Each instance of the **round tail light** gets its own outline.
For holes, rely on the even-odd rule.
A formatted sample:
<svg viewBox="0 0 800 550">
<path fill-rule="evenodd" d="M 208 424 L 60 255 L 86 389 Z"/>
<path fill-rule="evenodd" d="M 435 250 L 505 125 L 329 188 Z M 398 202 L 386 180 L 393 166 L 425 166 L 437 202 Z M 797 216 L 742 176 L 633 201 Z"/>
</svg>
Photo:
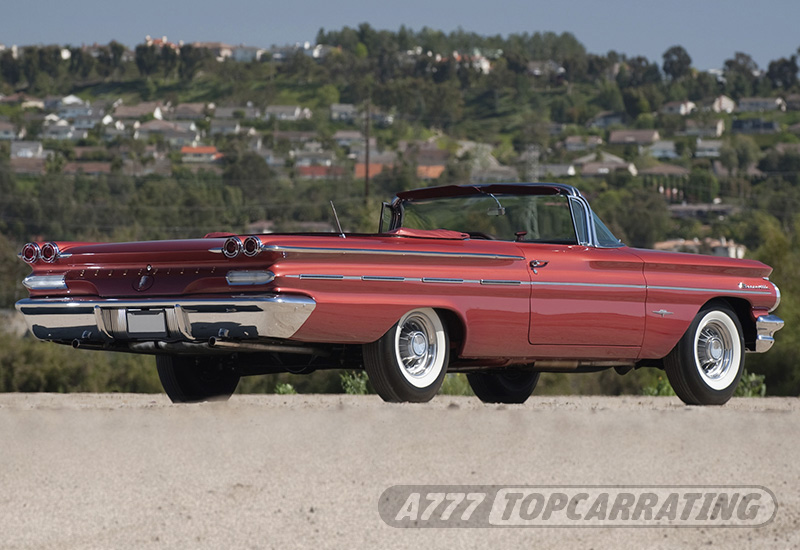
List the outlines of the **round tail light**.
<svg viewBox="0 0 800 550">
<path fill-rule="evenodd" d="M 40 257 L 41 251 L 39 245 L 35 243 L 27 243 L 23 248 L 20 254 L 21 258 L 27 263 L 31 264 L 37 261 Z"/>
<path fill-rule="evenodd" d="M 42 246 L 40 254 L 43 261 L 50 263 L 54 262 L 58 257 L 59 253 L 59 249 L 56 243 L 47 243 Z"/>
<path fill-rule="evenodd" d="M 239 255 L 242 250 L 242 244 L 241 240 L 237 237 L 229 237 L 225 242 L 223 246 L 223 252 L 226 257 L 230 258 L 234 258 Z"/>
<path fill-rule="evenodd" d="M 248 236 L 244 241 L 242 246 L 243 252 L 246 256 L 251 257 L 256 256 L 261 250 L 261 241 L 257 238 L 253 236 Z"/>
</svg>

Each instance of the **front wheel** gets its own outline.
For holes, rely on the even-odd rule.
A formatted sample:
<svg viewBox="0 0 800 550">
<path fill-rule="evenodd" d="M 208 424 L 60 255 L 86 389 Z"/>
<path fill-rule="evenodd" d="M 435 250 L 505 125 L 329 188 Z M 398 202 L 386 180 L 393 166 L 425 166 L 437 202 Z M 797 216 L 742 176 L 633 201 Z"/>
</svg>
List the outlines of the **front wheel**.
<svg viewBox="0 0 800 550">
<path fill-rule="evenodd" d="M 468 381 L 474 393 L 483 403 L 522 404 L 529 398 L 538 382 L 540 373 L 522 370 L 508 370 L 495 372 L 478 372 L 466 374 Z"/>
<path fill-rule="evenodd" d="M 686 332 L 676 346 L 664 360 L 664 365 L 667 376 L 677 396 L 686 404 L 701 405 L 722 405 L 731 398 L 741 377 L 744 365 L 744 343 L 741 325 L 735 313 L 726 306 L 718 304 L 712 304 L 699 312 Z"/>
<path fill-rule="evenodd" d="M 445 378 L 449 357 L 449 342 L 447 330 L 436 312 L 428 307 L 408 312 L 382 337 L 378 341 L 364 345 L 364 366 L 373 387 L 384 401 L 395 402 L 427 402 L 435 396 Z"/>
<path fill-rule="evenodd" d="M 226 400 L 234 393 L 241 376 L 217 357 L 173 356 L 157 355 L 156 362 L 159 378 L 166 393 L 173 403 L 187 403 L 211 400 Z"/>
</svg>

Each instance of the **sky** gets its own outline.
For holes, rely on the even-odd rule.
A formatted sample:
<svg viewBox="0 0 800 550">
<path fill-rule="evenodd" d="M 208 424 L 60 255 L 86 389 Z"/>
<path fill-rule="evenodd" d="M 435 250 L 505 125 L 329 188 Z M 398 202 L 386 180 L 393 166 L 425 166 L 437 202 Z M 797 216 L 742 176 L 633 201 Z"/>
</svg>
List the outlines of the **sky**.
<svg viewBox="0 0 800 550">
<path fill-rule="evenodd" d="M 632 56 L 642 55 L 661 64 L 663 53 L 673 45 L 682 45 L 692 57 L 694 67 L 701 70 L 718 68 L 737 51 L 746 52 L 765 70 L 769 61 L 796 54 L 800 43 L 800 3 L 796 0 L 554 0 L 545 3 L 540 0 L 404 0 L 390 3 L 377 0 L 295 0 L 291 1 L 223 0 L 138 0 L 131 2 L 88 0 L 59 0 L 23 1 L 4 0 L 0 13 L 0 45 L 56 44 L 71 45 L 106 43 L 113 39 L 132 47 L 143 41 L 145 36 L 166 36 L 173 42 L 215 41 L 264 47 L 313 41 L 320 28 L 333 30 L 366 22 L 375 28 L 395 31 L 403 24 L 417 31 L 424 26 L 448 32 L 459 28 L 485 35 L 544 32 L 570 32 L 592 53 L 603 54 L 612 50 Z"/>
</svg>

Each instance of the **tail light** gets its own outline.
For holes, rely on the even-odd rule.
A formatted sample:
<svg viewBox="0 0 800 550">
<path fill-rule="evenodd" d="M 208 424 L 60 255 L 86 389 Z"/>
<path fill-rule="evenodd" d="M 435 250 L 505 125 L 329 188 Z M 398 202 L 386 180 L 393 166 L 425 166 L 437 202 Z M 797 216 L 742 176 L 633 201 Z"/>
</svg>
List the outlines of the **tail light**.
<svg viewBox="0 0 800 550">
<path fill-rule="evenodd" d="M 223 253 L 226 257 L 230 258 L 234 258 L 239 255 L 243 248 L 241 240 L 237 237 L 229 237 L 225 242 L 223 246 Z"/>
<path fill-rule="evenodd" d="M 20 254 L 21 258 L 27 263 L 32 264 L 40 258 L 41 252 L 39 245 L 35 243 L 27 243 L 23 248 Z"/>
<path fill-rule="evenodd" d="M 59 249 L 56 243 L 49 242 L 42 246 L 40 253 L 42 260 L 48 263 L 52 263 L 58 258 L 59 254 Z"/>
<path fill-rule="evenodd" d="M 242 249 L 245 256 L 252 257 L 257 255 L 261 250 L 261 241 L 257 238 L 253 236 L 248 236 L 244 241 L 242 245 Z"/>
</svg>

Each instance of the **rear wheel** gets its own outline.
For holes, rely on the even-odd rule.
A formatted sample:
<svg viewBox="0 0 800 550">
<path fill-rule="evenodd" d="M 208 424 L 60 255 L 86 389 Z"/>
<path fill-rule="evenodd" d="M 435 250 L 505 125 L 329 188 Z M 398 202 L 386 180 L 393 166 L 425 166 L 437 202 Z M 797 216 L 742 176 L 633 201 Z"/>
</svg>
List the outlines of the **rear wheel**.
<svg viewBox="0 0 800 550">
<path fill-rule="evenodd" d="M 712 304 L 699 312 L 685 334 L 663 362 L 667 376 L 675 392 L 681 400 L 688 404 L 701 405 L 720 405 L 726 403 L 732 396 L 740 380 L 744 365 L 744 344 L 742 328 L 737 316 L 730 308 L 721 304 Z"/>
<path fill-rule="evenodd" d="M 174 403 L 184 403 L 211 400 L 227 400 L 235 390 L 241 376 L 228 366 L 219 358 L 214 358 L 190 356 L 166 356 L 158 355 L 156 359 L 158 374 L 165 392 Z"/>
<path fill-rule="evenodd" d="M 436 312 L 428 307 L 407 312 L 379 341 L 364 345 L 364 366 L 374 390 L 386 401 L 395 402 L 426 402 L 433 398 L 439 389 L 446 374 L 449 357 L 449 343 L 447 330 Z"/>
<path fill-rule="evenodd" d="M 541 373 L 522 370 L 507 370 L 498 372 L 478 372 L 466 374 L 469 384 L 476 396 L 484 403 L 495 403 L 518 404 L 524 403 L 529 398 L 538 382 Z"/>
</svg>

